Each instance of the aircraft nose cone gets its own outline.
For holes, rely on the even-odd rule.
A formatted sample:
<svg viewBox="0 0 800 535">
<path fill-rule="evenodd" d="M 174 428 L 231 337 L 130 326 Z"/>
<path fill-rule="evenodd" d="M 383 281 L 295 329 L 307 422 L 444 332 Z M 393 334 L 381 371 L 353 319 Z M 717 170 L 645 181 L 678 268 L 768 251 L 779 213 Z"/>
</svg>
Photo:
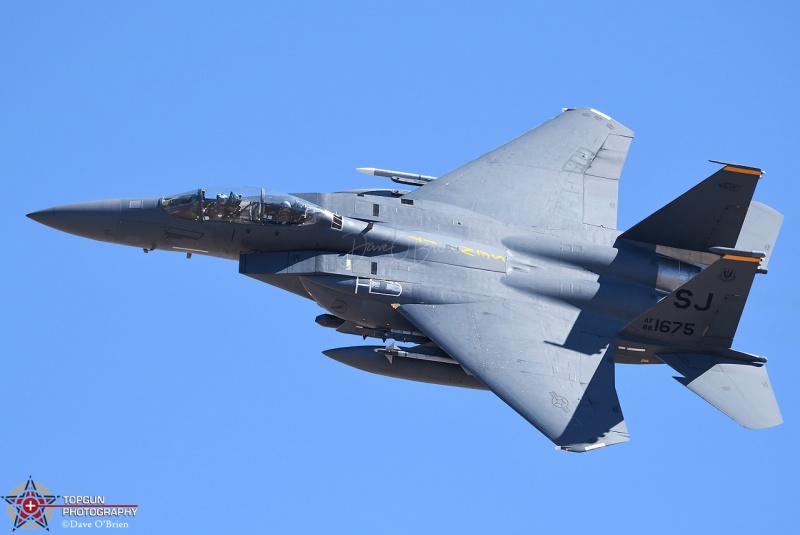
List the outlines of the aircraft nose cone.
<svg viewBox="0 0 800 535">
<path fill-rule="evenodd" d="M 121 199 L 85 202 L 64 205 L 34 212 L 26 215 L 31 219 L 47 226 L 72 234 L 93 239 L 112 242 L 116 240 L 119 228 Z"/>
</svg>

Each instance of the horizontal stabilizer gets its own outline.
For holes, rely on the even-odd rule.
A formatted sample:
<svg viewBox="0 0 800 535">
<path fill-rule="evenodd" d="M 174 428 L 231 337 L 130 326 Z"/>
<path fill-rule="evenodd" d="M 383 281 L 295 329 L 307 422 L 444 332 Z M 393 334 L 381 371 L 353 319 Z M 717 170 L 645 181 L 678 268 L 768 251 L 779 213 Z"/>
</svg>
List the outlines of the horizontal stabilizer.
<svg viewBox="0 0 800 535">
<path fill-rule="evenodd" d="M 740 250 L 759 251 L 764 252 L 765 256 L 760 265 L 762 270 L 766 270 L 779 232 L 783 221 L 783 215 L 767 205 L 755 201 L 751 203 L 735 248 Z"/>
<path fill-rule="evenodd" d="M 696 186 L 622 234 L 620 238 L 644 243 L 697 251 L 706 251 L 712 246 L 727 247 L 735 247 L 747 213 L 757 183 L 762 174 L 761 170 L 735 165 L 727 165 Z"/>
<path fill-rule="evenodd" d="M 620 331 L 620 335 L 644 340 L 666 346 L 718 351 L 730 348 L 753 281 L 759 267 L 760 258 L 726 255 L 721 258 L 663 299 Z"/>
<path fill-rule="evenodd" d="M 659 358 L 685 377 L 675 377 L 682 384 L 712 405 L 743 426 L 750 429 L 763 429 L 781 424 L 783 420 L 765 366 L 709 355 L 675 354 L 660 354 Z"/>
</svg>

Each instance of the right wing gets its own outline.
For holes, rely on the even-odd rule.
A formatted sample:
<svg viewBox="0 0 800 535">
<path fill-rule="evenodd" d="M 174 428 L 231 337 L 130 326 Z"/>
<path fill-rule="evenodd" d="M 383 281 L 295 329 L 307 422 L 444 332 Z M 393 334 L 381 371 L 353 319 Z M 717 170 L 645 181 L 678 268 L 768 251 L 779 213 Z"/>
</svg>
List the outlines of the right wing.
<svg viewBox="0 0 800 535">
<path fill-rule="evenodd" d="M 525 134 L 465 165 L 405 195 L 406 200 L 435 201 L 463 208 L 515 226 L 551 229 L 583 229 L 587 225 L 616 229 L 618 180 L 633 136 L 632 131 L 604 114 L 588 107 L 568 110 Z"/>
<path fill-rule="evenodd" d="M 400 305 L 398 311 L 428 336 L 442 349 L 551 440 L 561 449 L 582 452 L 625 441 L 629 438 L 615 389 L 613 348 L 609 349 L 610 337 L 581 332 L 573 328 L 579 312 L 575 309 L 545 302 L 524 303 L 508 301 L 485 302 L 439 305 Z"/>
</svg>

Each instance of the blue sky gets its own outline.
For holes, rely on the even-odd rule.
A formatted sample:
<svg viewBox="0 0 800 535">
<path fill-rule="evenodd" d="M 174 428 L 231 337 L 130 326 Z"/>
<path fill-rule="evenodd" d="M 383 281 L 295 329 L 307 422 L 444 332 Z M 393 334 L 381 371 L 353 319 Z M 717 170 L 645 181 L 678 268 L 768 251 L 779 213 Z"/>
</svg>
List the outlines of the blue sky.
<svg viewBox="0 0 800 535">
<path fill-rule="evenodd" d="M 140 504 L 129 532 L 339 533 L 614 532 L 630 533 L 785 532 L 795 525 L 799 404 L 792 386 L 800 371 L 796 354 L 798 203 L 795 154 L 800 9 L 794 3 L 678 2 L 653 7 L 651 3 L 415 2 L 30 2 L 0 4 L 0 178 L 7 194 L 0 218 L 7 245 L 3 256 L 0 382 L 8 421 L 0 445 L 0 495 L 32 476 L 59 494 L 105 495 L 109 501 Z M 568 106 L 590 106 L 605 112 L 637 132 L 621 180 L 619 227 L 631 226 L 718 169 L 708 158 L 759 166 L 767 171 L 754 196 L 787 216 L 767 276 L 757 277 L 734 347 L 770 357 L 768 368 L 786 423 L 758 433 L 740 427 L 671 379 L 671 369 L 617 366 L 618 391 L 632 438 L 629 443 L 582 455 L 563 454 L 493 395 L 377 377 L 328 360 L 320 351 L 359 342 L 316 325 L 317 305 L 239 275 L 234 262 L 125 248 L 59 233 L 23 217 L 34 210 L 81 200 L 174 194 L 206 184 L 246 184 L 284 191 L 327 191 L 392 184 L 354 171 L 356 167 L 382 167 L 439 176 L 543 122 Z"/>
</svg>

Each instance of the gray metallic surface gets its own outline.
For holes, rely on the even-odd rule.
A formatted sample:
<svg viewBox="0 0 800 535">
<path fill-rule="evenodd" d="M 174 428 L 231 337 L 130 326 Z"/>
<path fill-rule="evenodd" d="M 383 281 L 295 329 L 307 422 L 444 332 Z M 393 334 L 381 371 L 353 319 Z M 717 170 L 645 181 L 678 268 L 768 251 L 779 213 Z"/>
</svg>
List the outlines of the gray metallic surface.
<svg viewBox="0 0 800 535">
<path fill-rule="evenodd" d="M 760 357 L 730 349 L 753 278 L 766 269 L 783 217 L 769 207 L 750 201 L 761 170 L 730 164 L 622 235 L 616 228 L 618 182 L 634 132 L 594 109 L 570 109 L 530 132 L 439 178 L 389 171 L 376 173 L 422 185 L 416 190 L 367 189 L 330 193 L 281 194 L 260 189 L 207 191 L 202 188 L 170 197 L 121 199 L 65 205 L 29 214 L 31 219 L 72 234 L 141 248 L 237 259 L 242 274 L 312 300 L 327 310 L 316 322 L 345 334 L 417 344 L 412 347 L 368 346 L 331 349 L 324 354 L 351 366 L 391 377 L 492 391 L 562 449 L 585 451 L 629 440 L 615 388 L 614 362 L 644 364 L 667 363 L 685 376 L 684 385 L 742 424 L 755 429 L 780 423 L 780 414 Z"/>
<path fill-rule="evenodd" d="M 355 346 L 327 350 L 322 352 L 328 357 L 358 369 L 385 376 L 441 385 L 483 390 L 489 389 L 473 376 L 466 373 L 460 365 L 411 358 L 395 357 L 391 361 L 384 355 L 375 351 L 381 346 Z"/>
<path fill-rule="evenodd" d="M 617 182 L 633 135 L 632 131 L 594 110 L 582 108 L 567 111 L 512 141 L 412 192 L 406 197 L 415 201 L 425 201 L 421 206 L 433 201 L 461 207 L 511 225 L 529 229 L 582 229 L 587 225 L 616 228 Z"/>
<path fill-rule="evenodd" d="M 60 206 L 32 213 L 27 216 L 40 223 L 57 229 L 66 232 L 80 236 L 101 241 L 114 242 L 118 241 L 120 223 L 120 211 L 121 199 L 114 200 L 82 202 Z"/>
<path fill-rule="evenodd" d="M 762 261 L 760 267 L 764 270 L 768 269 L 768 265 L 784 216 L 772 208 L 761 203 L 753 201 L 750 206 L 743 224 L 742 231 L 738 238 L 735 248 L 741 250 L 759 251 L 764 253 L 765 257 Z"/>
<path fill-rule="evenodd" d="M 528 304 L 496 301 L 476 303 L 438 305 L 405 305 L 400 307 L 401 312 L 413 322 L 423 327 L 435 343 L 449 354 L 457 356 L 461 364 L 559 447 L 579 452 L 627 441 L 628 435 L 615 390 L 613 354 L 606 352 L 611 339 L 590 320 L 578 317 L 583 314 L 568 306 L 553 307 L 541 299 Z"/>
<path fill-rule="evenodd" d="M 781 424 L 783 420 L 765 366 L 761 364 L 748 363 L 717 357 L 710 358 L 691 354 L 665 355 L 659 357 L 685 377 L 676 377 L 676 380 L 744 427 L 751 429 L 762 429 Z"/>
</svg>

